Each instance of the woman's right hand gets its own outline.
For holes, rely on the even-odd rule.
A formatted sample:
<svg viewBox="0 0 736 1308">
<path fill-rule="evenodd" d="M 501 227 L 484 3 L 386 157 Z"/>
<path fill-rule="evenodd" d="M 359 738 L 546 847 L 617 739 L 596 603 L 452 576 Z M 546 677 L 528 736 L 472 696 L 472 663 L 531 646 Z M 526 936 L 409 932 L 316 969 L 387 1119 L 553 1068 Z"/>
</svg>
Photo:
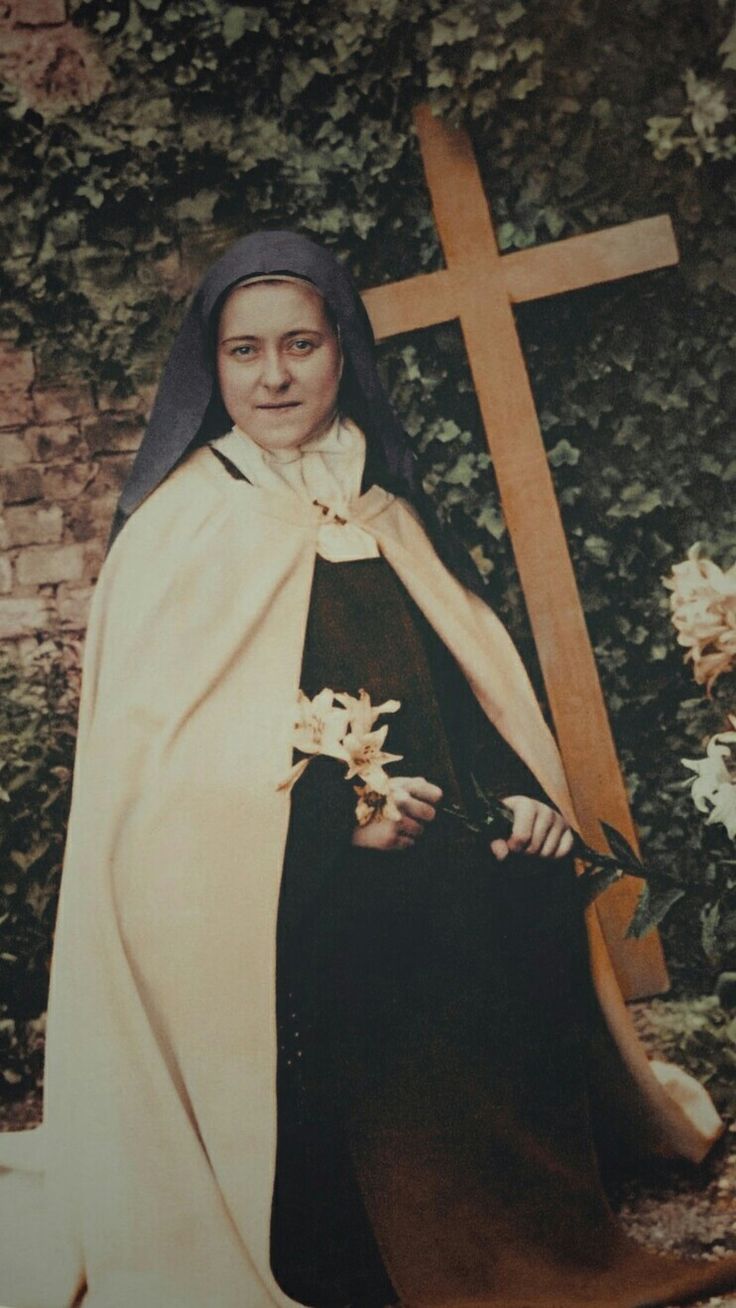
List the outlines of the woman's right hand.
<svg viewBox="0 0 736 1308">
<path fill-rule="evenodd" d="M 388 794 L 401 815 L 397 821 L 386 817 L 377 818 L 363 826 L 355 826 L 351 844 L 367 849 L 391 851 L 411 848 L 422 834 L 427 823 L 433 821 L 436 815 L 436 806 L 442 798 L 442 789 L 421 777 L 391 777 Z"/>
</svg>

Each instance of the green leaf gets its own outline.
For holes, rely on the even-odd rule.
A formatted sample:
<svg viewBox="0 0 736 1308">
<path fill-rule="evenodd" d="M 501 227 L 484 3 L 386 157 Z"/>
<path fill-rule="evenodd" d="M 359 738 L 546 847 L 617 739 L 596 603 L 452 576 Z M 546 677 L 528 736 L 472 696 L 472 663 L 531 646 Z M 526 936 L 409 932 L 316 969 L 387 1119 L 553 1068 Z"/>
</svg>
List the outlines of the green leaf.
<svg viewBox="0 0 736 1308">
<path fill-rule="evenodd" d="M 580 450 L 572 445 L 566 438 L 562 438 L 548 453 L 548 458 L 549 462 L 553 467 L 557 467 L 565 465 L 574 466 L 578 463 L 580 456 Z"/>
<path fill-rule="evenodd" d="M 600 825 L 612 852 L 622 863 L 625 868 L 636 867 L 645 875 L 645 868 L 636 852 L 623 835 L 615 828 L 601 819 Z"/>
<path fill-rule="evenodd" d="M 684 896 L 685 890 L 670 883 L 652 882 L 651 877 L 644 887 L 626 933 L 626 938 L 641 939 L 661 923 L 672 906 Z"/>
<path fill-rule="evenodd" d="M 227 46 L 231 46 L 241 39 L 246 32 L 256 32 L 260 30 L 265 14 L 264 9 L 242 6 L 230 6 L 225 12 L 222 22 L 222 28 L 223 38 Z"/>
</svg>

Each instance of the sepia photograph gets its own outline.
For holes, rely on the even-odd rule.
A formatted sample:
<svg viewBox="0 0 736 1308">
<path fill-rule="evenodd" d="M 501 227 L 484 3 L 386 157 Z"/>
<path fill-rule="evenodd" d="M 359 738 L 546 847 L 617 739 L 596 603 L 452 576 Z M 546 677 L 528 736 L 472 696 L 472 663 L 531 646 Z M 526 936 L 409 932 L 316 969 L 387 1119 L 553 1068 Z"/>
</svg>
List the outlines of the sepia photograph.
<svg viewBox="0 0 736 1308">
<path fill-rule="evenodd" d="M 0 1308 L 736 1308 L 736 6 L 727 0 L 0 0 Z"/>
</svg>

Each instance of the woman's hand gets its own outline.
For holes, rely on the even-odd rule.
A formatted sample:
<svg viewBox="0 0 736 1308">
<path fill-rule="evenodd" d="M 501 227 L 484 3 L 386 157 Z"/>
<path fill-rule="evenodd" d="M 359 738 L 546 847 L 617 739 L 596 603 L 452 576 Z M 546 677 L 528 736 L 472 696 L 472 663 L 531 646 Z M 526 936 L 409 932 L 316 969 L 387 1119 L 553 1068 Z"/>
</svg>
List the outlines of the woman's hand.
<svg viewBox="0 0 736 1308">
<path fill-rule="evenodd" d="M 442 798 L 442 790 L 422 777 L 391 777 L 388 794 L 401 815 L 398 821 L 384 817 L 355 828 L 352 839 L 353 845 L 369 849 L 389 851 L 411 848 L 422 834 L 427 823 L 433 821 L 436 815 L 436 806 Z"/>
<path fill-rule="evenodd" d="M 507 839 L 494 839 L 489 846 L 497 859 L 503 860 L 511 853 L 522 852 L 526 854 L 552 858 L 561 858 L 570 853 L 574 839 L 573 832 L 560 813 L 543 802 L 519 795 L 506 798 L 501 801 L 514 813 L 513 830 Z"/>
</svg>

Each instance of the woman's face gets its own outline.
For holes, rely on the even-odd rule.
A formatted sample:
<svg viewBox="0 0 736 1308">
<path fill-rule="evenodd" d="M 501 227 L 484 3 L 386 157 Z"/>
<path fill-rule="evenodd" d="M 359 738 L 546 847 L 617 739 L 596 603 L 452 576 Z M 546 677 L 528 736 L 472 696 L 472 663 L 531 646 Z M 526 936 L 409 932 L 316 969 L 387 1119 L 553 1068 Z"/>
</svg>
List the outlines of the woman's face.
<svg viewBox="0 0 736 1308">
<path fill-rule="evenodd" d="M 328 426 L 335 413 L 341 369 L 341 353 L 336 334 L 328 319 L 322 297 L 312 286 L 288 282 L 260 282 L 235 288 L 226 299 L 219 321 L 217 360 L 218 379 L 225 408 L 232 421 L 265 449 L 291 449 L 299 446 Z"/>
</svg>

